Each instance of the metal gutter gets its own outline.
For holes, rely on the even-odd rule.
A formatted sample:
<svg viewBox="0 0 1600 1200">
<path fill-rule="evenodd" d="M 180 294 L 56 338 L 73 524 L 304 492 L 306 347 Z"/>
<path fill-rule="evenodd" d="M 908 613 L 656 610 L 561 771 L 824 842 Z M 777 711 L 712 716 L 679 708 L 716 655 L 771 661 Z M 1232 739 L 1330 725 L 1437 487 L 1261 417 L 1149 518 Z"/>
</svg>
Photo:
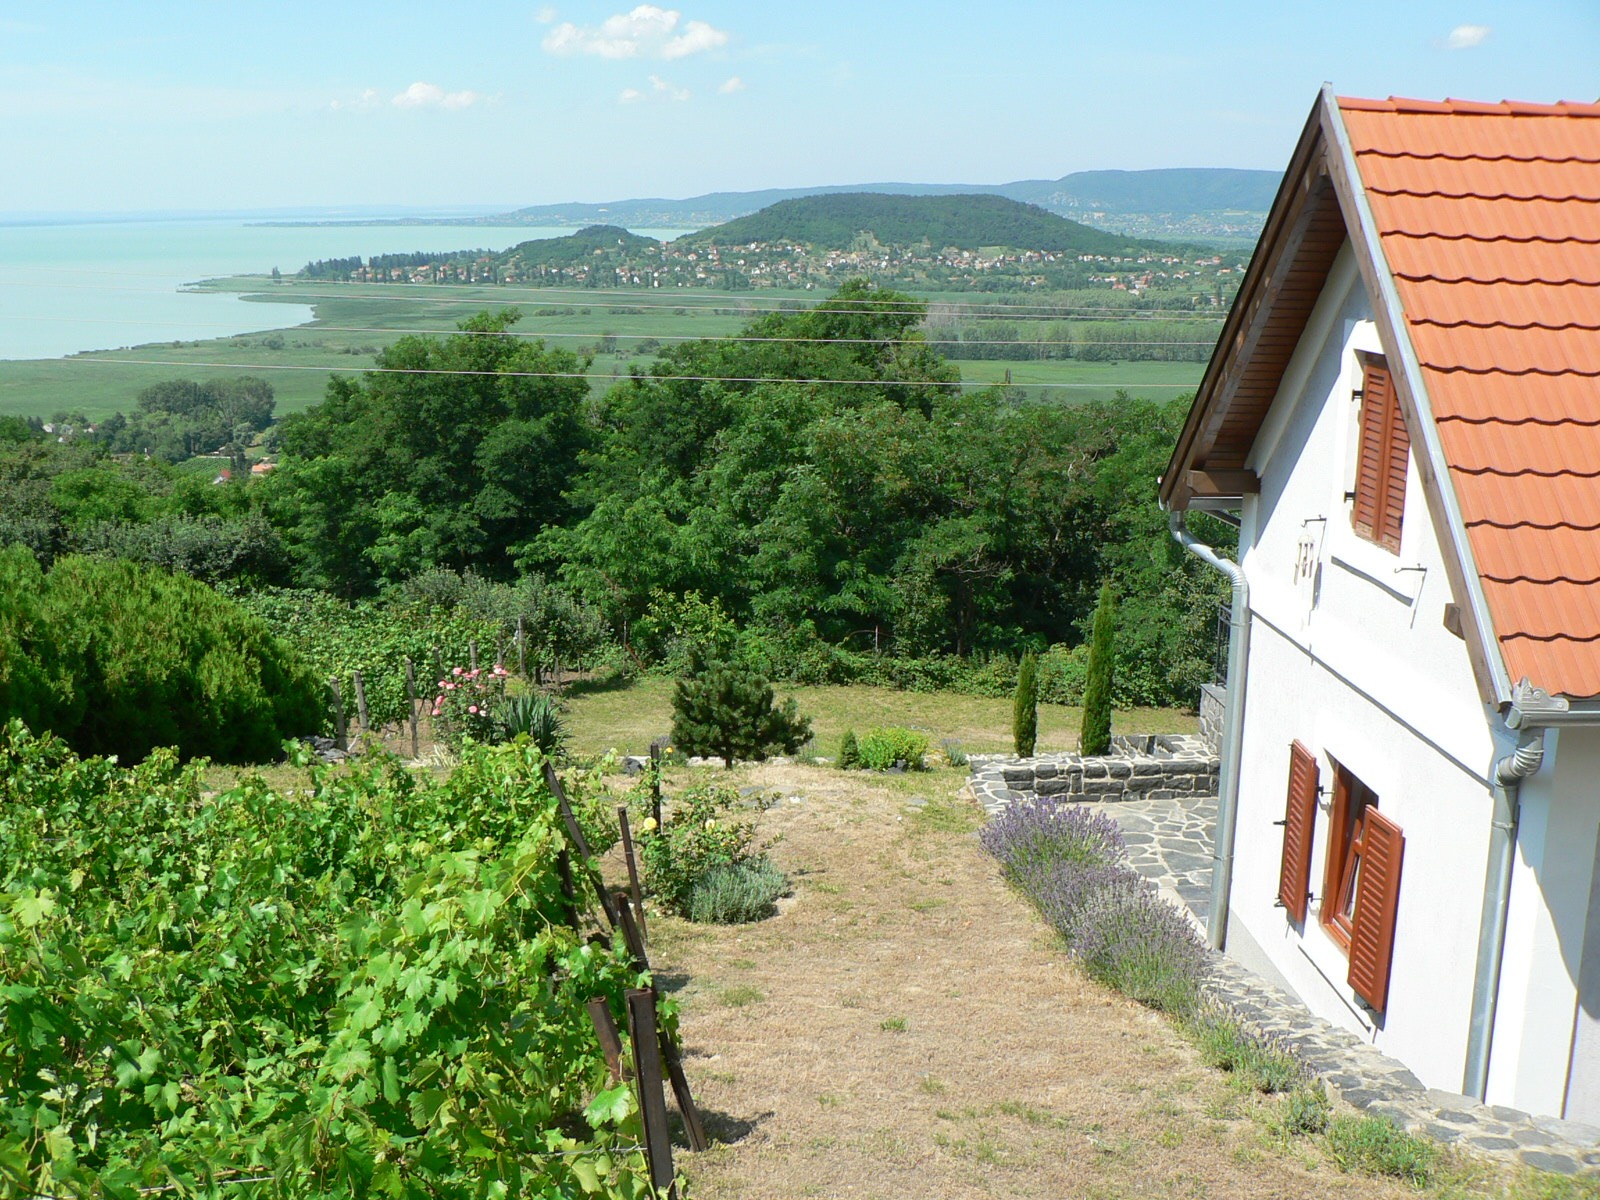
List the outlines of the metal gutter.
<svg viewBox="0 0 1600 1200">
<path fill-rule="evenodd" d="M 1538 728 L 1507 755 L 1497 761 L 1492 772 L 1493 811 L 1469 1020 L 1468 1039 L 1462 1093 L 1482 1101 L 1486 1096 L 1506 934 L 1509 903 L 1519 829 L 1521 782 L 1539 772 L 1545 753 L 1545 729 Z"/>
<path fill-rule="evenodd" d="M 1181 510 L 1170 513 L 1169 523 L 1173 538 L 1192 554 L 1229 577 L 1232 588 L 1229 649 L 1223 747 L 1219 767 L 1218 810 L 1213 852 L 1212 894 L 1207 925 L 1208 944 L 1215 950 L 1225 950 L 1228 927 L 1234 850 L 1236 837 L 1240 767 L 1242 759 L 1242 725 L 1246 686 L 1250 619 L 1248 582 L 1240 565 L 1221 557 L 1213 548 L 1199 541 L 1187 530 Z"/>
<path fill-rule="evenodd" d="M 1438 503 L 1450 552 L 1460 566 L 1462 593 L 1472 617 L 1472 625 L 1488 672 L 1494 701 L 1502 705 L 1511 702 L 1513 690 L 1500 648 L 1493 635 L 1494 626 L 1476 566 L 1423 379 L 1422 369 L 1405 325 L 1403 305 L 1383 251 L 1381 237 L 1367 197 L 1351 142 L 1330 84 L 1322 88 L 1325 137 L 1347 182 L 1347 199 L 1353 208 L 1361 246 L 1371 268 L 1372 281 L 1380 300 L 1380 326 L 1387 326 L 1386 349 L 1392 350 L 1399 363 L 1404 392 L 1410 398 L 1420 420 L 1409 430 L 1413 451 L 1420 445 L 1426 453 L 1425 482 L 1432 478 L 1431 499 Z"/>
</svg>

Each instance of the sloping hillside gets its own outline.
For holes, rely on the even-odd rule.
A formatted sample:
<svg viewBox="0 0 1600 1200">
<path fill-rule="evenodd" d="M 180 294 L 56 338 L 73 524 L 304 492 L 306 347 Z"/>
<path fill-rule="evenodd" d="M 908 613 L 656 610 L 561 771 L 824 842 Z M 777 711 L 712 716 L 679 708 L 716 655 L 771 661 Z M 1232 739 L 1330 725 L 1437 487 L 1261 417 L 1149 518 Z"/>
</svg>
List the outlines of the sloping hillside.
<svg viewBox="0 0 1600 1200">
<path fill-rule="evenodd" d="M 847 249 L 865 232 L 883 244 L 910 245 L 926 242 L 934 248 L 953 247 L 974 250 L 984 246 L 1079 254 L 1127 255 L 1149 244 L 1098 231 L 1027 204 L 994 195 L 916 196 L 869 193 L 841 193 L 788 200 L 678 240 L 677 245 L 794 242 L 820 249 Z"/>
</svg>

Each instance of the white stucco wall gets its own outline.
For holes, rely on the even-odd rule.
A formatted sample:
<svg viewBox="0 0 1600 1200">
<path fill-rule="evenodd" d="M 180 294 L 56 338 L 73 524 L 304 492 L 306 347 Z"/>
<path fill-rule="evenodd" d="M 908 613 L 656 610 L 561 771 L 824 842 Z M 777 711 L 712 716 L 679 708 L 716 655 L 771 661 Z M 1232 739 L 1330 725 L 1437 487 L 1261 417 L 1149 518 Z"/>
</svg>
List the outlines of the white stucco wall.
<svg viewBox="0 0 1600 1200">
<path fill-rule="evenodd" d="M 1246 499 L 1240 557 L 1251 587 L 1252 623 L 1232 913 L 1314 1012 L 1364 1035 L 1410 1067 L 1427 1086 L 1461 1088 L 1491 807 L 1486 778 L 1495 750 L 1464 643 L 1443 626 L 1444 606 L 1453 601 L 1414 462 L 1409 475 L 1399 556 L 1354 535 L 1346 492 L 1353 488 L 1361 375 L 1356 350 L 1383 350 L 1348 245 L 1338 259 L 1248 463 L 1261 475 L 1260 495 Z M 1359 1004 L 1345 981 L 1348 959 L 1318 921 L 1326 860 L 1334 759 L 1376 791 L 1381 809 L 1406 835 L 1388 1010 L 1379 1019 Z M 1289 749 L 1295 738 L 1317 753 L 1324 791 L 1313 844 L 1312 907 L 1303 929 L 1294 928 L 1276 902 Z"/>
<path fill-rule="evenodd" d="M 1600 1058 L 1591 1036 L 1585 1051 L 1583 1039 L 1569 1071 L 1569 1055 L 1578 1018 L 1578 982 L 1581 977 L 1600 818 L 1600 732 L 1586 727 L 1547 733 L 1546 767 L 1521 787 L 1521 818 L 1508 917 L 1501 987 L 1487 1098 L 1491 1101 L 1592 1122 L 1600 1121 Z M 1587 1007 L 1594 1008 L 1600 996 L 1590 996 Z"/>
</svg>

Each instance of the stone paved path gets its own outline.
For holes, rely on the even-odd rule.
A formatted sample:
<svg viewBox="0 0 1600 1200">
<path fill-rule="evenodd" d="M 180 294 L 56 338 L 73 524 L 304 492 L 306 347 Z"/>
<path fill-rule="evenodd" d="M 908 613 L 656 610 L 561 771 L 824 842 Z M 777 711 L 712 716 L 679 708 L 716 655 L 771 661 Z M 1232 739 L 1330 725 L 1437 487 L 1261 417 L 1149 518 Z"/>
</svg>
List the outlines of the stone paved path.
<svg viewBox="0 0 1600 1200">
<path fill-rule="evenodd" d="M 1353 1033 L 1312 1015 L 1299 1001 L 1272 986 L 1231 959 L 1215 954 L 1209 990 L 1214 997 L 1262 1032 L 1289 1045 L 1307 1068 L 1323 1080 L 1331 1092 L 1357 1107 L 1388 1118 L 1409 1131 L 1480 1154 L 1562 1174 L 1600 1175 L 1600 1128 L 1479 1103 L 1459 1094 L 1424 1087 L 1410 1071 Z M 1213 797 L 1130 801 L 1088 805 L 1118 821 L 1135 867 L 1167 896 L 1185 906 L 1203 930 L 1209 910 L 1212 848 L 1218 801 Z M 975 786 L 974 793 L 992 815 L 1020 794 Z"/>
<path fill-rule="evenodd" d="M 1110 815 L 1120 826 L 1134 867 L 1171 897 L 1176 897 L 1194 916 L 1203 929 L 1211 902 L 1212 852 L 1217 804 L 1215 796 L 1190 801 L 1144 800 L 1086 806 Z"/>
</svg>

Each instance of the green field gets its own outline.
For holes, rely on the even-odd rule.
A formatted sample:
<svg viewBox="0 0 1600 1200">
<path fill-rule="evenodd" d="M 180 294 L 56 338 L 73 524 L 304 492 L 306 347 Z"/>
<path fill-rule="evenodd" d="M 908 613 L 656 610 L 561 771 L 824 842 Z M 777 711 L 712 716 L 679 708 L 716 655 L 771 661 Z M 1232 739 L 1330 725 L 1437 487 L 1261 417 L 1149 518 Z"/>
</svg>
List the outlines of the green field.
<svg viewBox="0 0 1600 1200">
<path fill-rule="evenodd" d="M 1061 403 L 1076 403 L 1113 399 L 1118 391 L 1153 401 L 1169 400 L 1197 389 L 1205 369 L 1205 363 L 1135 362 L 1081 362 L 1075 359 L 1022 362 L 952 359 L 964 380 L 991 383 L 1004 382 L 1009 369 L 1011 385 L 1022 389 L 1030 398 Z M 1029 386 L 1042 384 L 1066 386 Z"/>
<path fill-rule="evenodd" d="M 93 420 L 132 408 L 138 391 L 166 378 L 257 372 L 273 382 L 279 414 L 297 411 L 319 401 L 333 372 L 358 372 L 373 365 L 377 351 L 408 332 L 444 333 L 481 308 L 518 307 L 524 315 L 514 331 L 579 351 L 592 351 L 603 336 L 614 336 L 615 345 L 596 355 L 589 371 L 598 392 L 635 365 L 651 362 L 654 349 L 641 342 L 728 335 L 783 300 L 817 302 L 818 292 L 774 290 L 738 294 L 698 291 L 691 294 L 428 285 L 358 285 L 313 281 L 274 283 L 265 276 L 243 276 L 210 282 L 210 289 L 242 293 L 250 302 L 312 304 L 317 314 L 312 322 L 283 329 L 208 340 L 152 343 L 129 350 L 89 352 L 61 359 L 0 361 L 0 413 L 47 418 L 59 412 L 82 412 Z M 1197 387 L 1204 365 L 1185 363 L 1083 363 L 1073 360 L 1022 362 L 956 360 L 965 381 L 1002 382 L 1009 368 L 1012 382 L 1036 398 L 1070 403 L 1111 398 L 1118 389 L 1153 399 L 1168 399 Z M 925 297 L 933 302 L 986 303 L 974 293 L 944 293 Z M 1070 387 L 1028 388 L 1034 384 L 1066 384 Z"/>
</svg>

